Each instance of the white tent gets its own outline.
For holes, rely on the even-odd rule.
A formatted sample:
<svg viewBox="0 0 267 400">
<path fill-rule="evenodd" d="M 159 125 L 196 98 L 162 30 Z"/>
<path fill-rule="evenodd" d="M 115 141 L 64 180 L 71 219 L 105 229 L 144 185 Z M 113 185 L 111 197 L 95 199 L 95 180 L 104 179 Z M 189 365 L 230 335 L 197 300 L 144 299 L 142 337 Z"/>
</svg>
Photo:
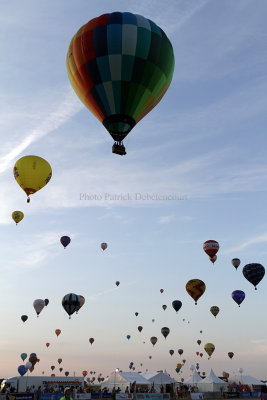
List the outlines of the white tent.
<svg viewBox="0 0 267 400">
<path fill-rule="evenodd" d="M 218 392 L 227 391 L 227 383 L 223 380 L 217 377 L 213 371 L 212 368 L 209 374 L 209 375 L 200 382 L 197 385 L 200 392 Z"/>
<path fill-rule="evenodd" d="M 228 382 L 230 383 L 234 383 L 235 382 L 238 386 L 239 382 L 243 385 L 247 385 L 251 387 L 254 386 L 266 385 L 264 383 L 253 377 L 245 375 L 240 375 L 236 374 L 238 375 L 233 375 L 228 378 Z"/>
<path fill-rule="evenodd" d="M 194 375 L 192 375 L 183 382 L 184 384 L 189 385 L 196 385 L 197 383 L 202 381 L 202 379 L 199 375 L 195 369 L 193 374 Z"/>
<path fill-rule="evenodd" d="M 175 387 L 180 385 L 176 381 L 172 378 L 170 376 L 167 372 L 159 371 L 157 372 L 152 372 L 142 373 L 141 375 L 150 382 L 151 385 L 153 385 L 155 392 L 160 392 L 160 388 L 162 384 L 164 388 L 164 391 L 166 391 L 166 385 L 175 384 Z"/>
<path fill-rule="evenodd" d="M 130 392 L 130 386 L 135 382 L 137 386 L 149 387 L 150 389 L 150 382 L 146 379 L 140 374 L 136 372 L 131 372 L 113 371 L 108 378 L 105 379 L 101 384 L 101 389 L 106 388 L 107 388 L 109 392 L 112 392 L 113 388 L 120 388 L 123 393 L 127 387 L 129 387 L 128 388 Z"/>
</svg>

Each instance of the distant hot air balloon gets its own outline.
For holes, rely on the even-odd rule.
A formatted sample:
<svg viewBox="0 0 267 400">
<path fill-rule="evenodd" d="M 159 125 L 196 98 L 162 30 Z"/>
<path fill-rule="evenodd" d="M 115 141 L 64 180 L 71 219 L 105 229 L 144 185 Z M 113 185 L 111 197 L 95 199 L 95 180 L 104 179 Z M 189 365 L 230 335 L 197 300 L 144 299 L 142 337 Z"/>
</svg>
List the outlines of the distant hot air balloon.
<svg viewBox="0 0 267 400">
<path fill-rule="evenodd" d="M 201 356 L 199 357 L 203 357 L 203 353 L 198 354 Z"/>
<path fill-rule="evenodd" d="M 61 330 L 60 329 L 56 329 L 55 332 L 55 333 L 57 336 L 57 337 L 61 334 Z"/>
<path fill-rule="evenodd" d="M 163 293 L 164 291 L 164 289 L 160 289 L 160 293 Z"/>
<path fill-rule="evenodd" d="M 250 263 L 252 264 L 248 264 L 243 267 L 243 274 L 246 279 L 255 287 L 255 290 L 257 290 L 257 286 L 264 276 L 265 274 L 265 269 L 261 264 L 255 263 Z"/>
<path fill-rule="evenodd" d="M 155 319 L 152 319 L 153 324 L 155 321 Z"/>
<path fill-rule="evenodd" d="M 169 350 L 170 355 L 172 356 L 174 354 L 174 350 Z"/>
<path fill-rule="evenodd" d="M 213 353 L 215 349 L 215 348 L 214 344 L 210 343 L 206 343 L 208 344 L 205 344 L 204 349 L 206 351 L 209 356 L 211 356 Z"/>
<path fill-rule="evenodd" d="M 211 257 L 209 257 L 210 261 L 214 264 L 216 262 L 217 258 L 217 256 L 215 255 Z"/>
<path fill-rule="evenodd" d="M 115 282 L 117 287 L 118 286 L 120 285 L 120 282 L 118 281 Z"/>
<path fill-rule="evenodd" d="M 120 155 L 126 154 L 122 141 L 140 120 L 157 105 L 169 87 L 172 78 L 174 67 L 174 56 L 171 43 L 162 29 L 149 19 L 130 13 L 113 12 L 109 14 L 104 14 L 90 21 L 78 30 L 71 41 L 67 56 L 67 71 L 72 86 L 77 95 L 85 105 L 101 122 L 115 141 L 112 152 Z"/>
<path fill-rule="evenodd" d="M 163 310 L 165 311 L 167 309 L 167 305 L 162 305 Z"/>
<path fill-rule="evenodd" d="M 128 335 L 125 337 L 129 340 L 131 337 L 132 336 Z"/>
<path fill-rule="evenodd" d="M 199 354 L 199 352 L 196 352 L 197 357 Z"/>
<path fill-rule="evenodd" d="M 45 299 L 44 301 L 45 303 L 45 305 L 46 307 L 49 303 L 49 299 Z"/>
<path fill-rule="evenodd" d="M 85 378 L 87 376 L 88 372 L 86 371 L 82 371 L 82 374 Z"/>
<path fill-rule="evenodd" d="M 40 313 L 45 306 L 45 304 L 44 300 L 40 299 L 36 299 L 35 301 L 34 299 L 33 306 L 37 314 L 37 318 L 38 317 Z"/>
<path fill-rule="evenodd" d="M 60 366 L 59 371 L 62 372 L 63 370 L 62 366 L 61 368 Z"/>
<path fill-rule="evenodd" d="M 138 316 L 138 312 L 135 312 L 135 316 Z"/>
<path fill-rule="evenodd" d="M 143 327 L 142 326 L 138 326 L 138 331 L 141 333 L 143 329 Z"/>
<path fill-rule="evenodd" d="M 62 358 L 60 358 L 57 360 L 59 365 L 60 364 L 62 363 Z"/>
<path fill-rule="evenodd" d="M 218 314 L 220 310 L 218 306 L 213 306 L 210 308 L 210 312 L 214 315 L 215 319 Z"/>
<path fill-rule="evenodd" d="M 108 247 L 107 243 L 103 242 L 102 244 L 101 242 L 101 247 L 103 251 Z"/>
<path fill-rule="evenodd" d="M 78 312 L 85 303 L 85 297 L 81 295 L 79 295 L 80 300 L 80 304 L 77 311 Z"/>
<path fill-rule="evenodd" d="M 200 345 L 201 344 L 201 340 L 197 340 L 197 344 Z"/>
<path fill-rule="evenodd" d="M 52 372 L 55 368 L 55 366 L 51 366 L 51 367 Z"/>
<path fill-rule="evenodd" d="M 27 315 L 22 315 L 21 318 L 22 321 L 25 322 L 27 321 L 28 317 Z"/>
<path fill-rule="evenodd" d="M 66 312 L 68 313 L 70 319 L 73 313 L 79 309 L 80 304 L 80 300 L 79 296 L 73 293 L 68 293 L 70 294 L 65 295 L 62 300 L 62 305 Z"/>
<path fill-rule="evenodd" d="M 94 338 L 91 337 L 90 339 L 89 337 L 89 341 L 91 345 L 94 343 Z"/>
<path fill-rule="evenodd" d="M 230 359 L 232 359 L 234 355 L 234 353 L 232 352 L 228 352 L 228 355 Z"/>
<path fill-rule="evenodd" d="M 30 195 L 35 193 L 46 185 L 50 180 L 52 176 L 52 170 L 50 165 L 47 161 L 40 157 L 31 155 L 29 156 L 25 156 L 19 159 L 16 163 L 13 170 L 15 179 L 24 191 L 28 197 L 26 202 L 30 202 Z"/>
<path fill-rule="evenodd" d="M 68 246 L 71 241 L 70 237 L 68 236 L 62 236 L 60 239 L 61 244 L 63 245 L 64 249 Z"/>
<path fill-rule="evenodd" d="M 178 349 L 178 354 L 181 356 L 183 353 L 183 349 Z"/>
<path fill-rule="evenodd" d="M 154 346 L 157 342 L 158 338 L 157 340 L 157 337 L 154 337 L 154 336 L 150 338 L 150 342 L 151 342 L 153 346 L 154 348 Z"/>
<path fill-rule="evenodd" d="M 12 218 L 16 224 L 17 225 L 24 217 L 24 216 L 23 212 L 19 211 L 14 211 L 12 214 Z"/>
<path fill-rule="evenodd" d="M 25 375 L 26 372 L 27 374 L 27 369 L 24 365 L 20 365 L 18 368 L 18 371 L 21 376 Z"/>
<path fill-rule="evenodd" d="M 47 349 L 50 345 L 50 343 L 47 342 L 46 345 Z"/>
<path fill-rule="evenodd" d="M 206 287 L 205 283 L 201 280 L 197 279 L 191 279 L 193 280 L 189 280 L 186 285 L 186 290 L 191 297 L 195 300 L 195 304 L 197 304 L 198 299 L 202 296 L 205 291 Z"/>
<path fill-rule="evenodd" d="M 241 290 L 236 290 L 232 292 L 232 296 L 233 300 L 239 305 L 240 308 L 240 305 L 243 301 L 245 298 L 245 293 Z"/>
<path fill-rule="evenodd" d="M 232 264 L 236 269 L 236 271 L 239 266 L 240 264 L 240 259 L 236 258 L 235 258 L 231 260 Z"/>
<path fill-rule="evenodd" d="M 67 371 L 65 371 L 65 376 L 68 376 L 69 374 L 69 372 Z"/>
<path fill-rule="evenodd" d="M 166 339 L 166 338 L 169 334 L 170 333 L 170 329 L 167 327 L 163 327 L 161 330 L 161 332 L 165 339 Z"/>
<path fill-rule="evenodd" d="M 20 358 L 21 356 L 22 361 L 24 361 L 27 357 L 27 353 L 21 353 Z"/>
<path fill-rule="evenodd" d="M 178 312 L 182 306 L 182 302 L 179 300 L 175 300 L 172 302 L 172 306 L 176 312 Z"/>
<path fill-rule="evenodd" d="M 209 257 L 213 257 L 218 252 L 219 248 L 219 243 L 217 241 L 213 240 L 207 240 L 203 245 L 203 249 L 205 252 Z"/>
</svg>

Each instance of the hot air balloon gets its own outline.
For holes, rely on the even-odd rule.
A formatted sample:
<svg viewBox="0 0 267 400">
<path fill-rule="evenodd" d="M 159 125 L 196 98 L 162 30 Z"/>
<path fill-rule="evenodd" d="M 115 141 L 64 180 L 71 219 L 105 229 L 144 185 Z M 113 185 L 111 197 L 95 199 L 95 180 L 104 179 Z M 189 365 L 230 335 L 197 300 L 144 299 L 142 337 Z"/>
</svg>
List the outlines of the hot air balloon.
<svg viewBox="0 0 267 400">
<path fill-rule="evenodd" d="M 183 353 L 183 349 L 178 349 L 178 354 L 181 356 Z"/>
<path fill-rule="evenodd" d="M 155 319 L 152 319 L 153 324 L 155 321 Z"/>
<path fill-rule="evenodd" d="M 94 338 L 91 337 L 90 339 L 89 337 L 89 341 L 91 345 L 94 343 Z"/>
<path fill-rule="evenodd" d="M 27 371 L 26 367 L 24 365 L 20 365 L 18 368 L 18 371 L 21 376 L 25 375 L 25 374 Z"/>
<path fill-rule="evenodd" d="M 172 356 L 174 354 L 174 350 L 169 350 L 170 355 Z"/>
<path fill-rule="evenodd" d="M 197 357 L 199 354 L 199 352 L 196 352 Z"/>
<path fill-rule="evenodd" d="M 66 312 L 68 313 L 69 317 L 70 319 L 71 317 L 71 315 L 76 311 L 77 311 L 80 305 L 80 300 L 79 296 L 73 293 L 68 293 L 70 294 L 65 295 L 62 300 L 62 305 Z"/>
<path fill-rule="evenodd" d="M 45 305 L 46 307 L 49 303 L 49 299 L 45 299 L 44 301 L 45 303 Z"/>
<path fill-rule="evenodd" d="M 87 376 L 88 372 L 86 371 L 82 371 L 82 374 L 85 378 Z"/>
<path fill-rule="evenodd" d="M 16 224 L 17 225 L 24 217 L 24 216 L 23 212 L 19 211 L 14 211 L 12 214 L 12 218 Z"/>
<path fill-rule="evenodd" d="M 230 359 L 232 359 L 234 355 L 234 353 L 232 352 L 228 352 L 228 355 Z"/>
<path fill-rule="evenodd" d="M 22 315 L 21 318 L 22 321 L 25 322 L 27 321 L 28 317 L 27 315 Z"/>
<path fill-rule="evenodd" d="M 162 305 L 163 310 L 165 311 L 167 309 L 167 305 Z"/>
<path fill-rule="evenodd" d="M 61 368 L 60 366 L 59 371 L 62 372 L 63 370 L 62 366 Z"/>
<path fill-rule="evenodd" d="M 45 306 L 45 304 L 44 300 L 40 299 L 36 299 L 33 303 L 33 306 L 37 314 L 37 318 L 38 317 L 40 313 Z"/>
<path fill-rule="evenodd" d="M 257 286 L 264 276 L 265 274 L 265 269 L 261 264 L 255 263 L 250 263 L 252 264 L 248 264 L 243 267 L 243 274 L 246 279 L 255 287 L 255 290 L 257 290 Z"/>
<path fill-rule="evenodd" d="M 202 330 L 200 332 L 202 335 Z"/>
<path fill-rule="evenodd" d="M 236 290 L 232 292 L 232 296 L 233 300 L 239 305 L 240 308 L 240 305 L 243 301 L 245 298 L 245 293 L 241 290 Z"/>
<path fill-rule="evenodd" d="M 61 334 L 61 330 L 60 329 L 56 329 L 55 332 L 55 333 L 57 336 L 57 337 Z"/>
<path fill-rule="evenodd" d="M 55 366 L 51 366 L 51 367 L 52 372 L 55 368 Z"/>
<path fill-rule="evenodd" d="M 201 340 L 197 340 L 197 344 L 200 345 L 201 344 Z"/>
<path fill-rule="evenodd" d="M 213 257 L 218 252 L 219 248 L 219 243 L 217 241 L 213 240 L 207 240 L 203 245 L 203 249 L 205 252 L 209 257 Z"/>
<path fill-rule="evenodd" d="M 63 245 L 64 249 L 68 246 L 71 241 L 70 237 L 68 236 L 62 236 L 60 239 L 61 244 Z"/>
<path fill-rule="evenodd" d="M 170 333 L 170 329 L 167 327 L 163 327 L 161 330 L 161 332 L 165 339 L 166 339 L 166 338 L 169 334 Z"/>
<path fill-rule="evenodd" d="M 120 282 L 118 281 L 115 282 L 117 287 L 118 286 L 120 285 Z"/>
<path fill-rule="evenodd" d="M 151 344 L 152 342 L 153 348 L 154 346 L 157 342 L 158 338 L 157 340 L 157 337 L 151 337 L 150 340 Z"/>
<path fill-rule="evenodd" d="M 25 156 L 19 159 L 16 163 L 13 170 L 14 176 L 17 182 L 25 192 L 27 196 L 27 202 L 31 201 L 30 200 L 30 195 L 35 193 L 46 185 L 50 180 L 52 176 L 52 170 L 50 165 L 47 161 L 40 157 L 31 155 L 29 156 Z"/>
<path fill-rule="evenodd" d="M 62 358 L 60 358 L 57 360 L 59 365 L 60 364 L 62 363 Z"/>
<path fill-rule="evenodd" d="M 203 357 L 203 353 L 201 353 L 199 354 L 201 358 Z"/>
<path fill-rule="evenodd" d="M 135 316 L 138 316 L 138 312 L 135 312 Z"/>
<path fill-rule="evenodd" d="M 107 243 L 103 242 L 102 244 L 101 242 L 101 247 L 103 251 L 108 247 Z"/>
<path fill-rule="evenodd" d="M 240 259 L 236 258 L 235 258 L 231 260 L 232 264 L 236 269 L 236 271 L 239 266 L 240 264 Z"/>
<path fill-rule="evenodd" d="M 152 359 L 152 356 L 149 356 L 149 359 Z"/>
<path fill-rule="evenodd" d="M 77 311 L 78 312 L 84 304 L 85 303 L 85 299 L 84 296 L 80 295 L 79 296 L 80 300 L 80 304 Z"/>
<path fill-rule="evenodd" d="M 217 259 L 217 256 L 215 255 L 211 257 L 209 257 L 210 261 L 214 264 Z"/>
<path fill-rule="evenodd" d="M 218 306 L 213 306 L 210 308 L 210 312 L 214 315 L 215 319 L 218 314 L 220 310 Z"/>
<path fill-rule="evenodd" d="M 113 12 L 109 14 L 104 14 L 90 21 L 78 30 L 70 44 L 67 56 L 67 70 L 72 87 L 80 99 L 85 105 L 103 124 L 115 142 L 112 149 L 113 153 L 121 155 L 126 154 L 122 141 L 136 124 L 158 103 L 168 89 L 172 78 L 174 67 L 174 58 L 172 46 L 165 33 L 154 22 L 141 16 L 130 13 Z"/>
<path fill-rule="evenodd" d="M 47 342 L 46 345 L 47 349 L 50 345 L 50 343 Z"/>
<path fill-rule="evenodd" d="M 186 285 L 186 290 L 191 297 L 195 300 L 195 304 L 197 304 L 198 299 L 202 296 L 205 291 L 206 287 L 205 283 L 201 280 L 197 279 L 191 279 L 193 280 L 189 280 Z"/>
<path fill-rule="evenodd" d="M 172 303 L 172 306 L 176 312 L 178 312 L 182 306 L 182 302 L 178 300 L 174 300 Z"/>
<path fill-rule="evenodd" d="M 163 293 L 164 291 L 164 289 L 160 289 L 160 293 Z"/>
<path fill-rule="evenodd" d="M 131 337 L 132 336 L 128 335 L 125 337 L 129 340 Z"/>
<path fill-rule="evenodd" d="M 205 344 L 204 349 L 206 351 L 209 356 L 211 356 L 213 353 L 215 349 L 215 348 L 214 344 L 210 343 L 206 343 L 208 344 Z"/>
<path fill-rule="evenodd" d="M 138 326 L 138 331 L 141 333 L 143 329 L 143 327 L 142 326 Z"/>
<path fill-rule="evenodd" d="M 27 357 L 27 353 L 21 353 L 20 358 L 21 356 L 22 361 L 24 361 Z"/>
<path fill-rule="evenodd" d="M 65 371 L 65 376 L 68 376 L 69 374 L 69 372 L 67 371 Z"/>
</svg>

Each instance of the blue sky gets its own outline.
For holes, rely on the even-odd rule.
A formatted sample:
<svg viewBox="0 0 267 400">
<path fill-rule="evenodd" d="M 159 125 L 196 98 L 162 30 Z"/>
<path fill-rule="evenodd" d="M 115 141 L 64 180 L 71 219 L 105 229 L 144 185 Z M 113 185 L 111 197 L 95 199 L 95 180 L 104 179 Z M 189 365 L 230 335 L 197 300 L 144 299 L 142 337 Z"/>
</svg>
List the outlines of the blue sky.
<svg viewBox="0 0 267 400">
<path fill-rule="evenodd" d="M 242 266 L 251 262 L 266 264 L 267 230 L 265 220 L 267 171 L 266 150 L 267 59 L 266 50 L 267 27 L 266 23 L 267 3 L 263 0 L 212 1 L 174 0 L 162 5 L 162 1 L 109 1 L 62 0 L 42 2 L 16 0 L 12 2 L 1 1 L 1 75 L 0 162 L 1 204 L 0 213 L 1 235 L 1 307 L 2 328 L 0 333 L 1 377 L 16 376 L 21 352 L 38 354 L 40 361 L 33 374 L 51 373 L 50 366 L 61 356 L 63 369 L 80 375 L 83 370 L 94 370 L 106 376 L 117 367 L 127 371 L 130 361 L 134 362 L 137 370 L 154 370 L 165 369 L 175 377 L 176 362 L 187 359 L 181 376 L 188 377 L 190 365 L 199 362 L 201 371 L 209 372 L 211 366 L 219 376 L 224 371 L 231 373 L 242 366 L 245 373 L 264 380 L 267 346 L 265 309 L 267 284 L 264 278 L 257 290 L 242 276 Z M 112 140 L 98 120 L 82 105 L 68 82 L 65 61 L 69 42 L 80 26 L 96 16 L 113 11 L 131 11 L 153 20 L 165 31 L 173 44 L 176 65 L 171 86 L 159 105 L 137 125 L 125 141 L 127 157 L 119 157 L 111 153 Z M 30 154 L 44 157 L 52 166 L 53 176 L 49 184 L 27 203 L 25 195 L 13 178 L 13 165 L 18 158 Z M 87 298 L 83 309 L 70 320 L 61 305 L 61 298 L 71 291 Z M 185 283 L 194 277 L 205 281 L 207 288 L 197 307 L 185 291 Z M 216 264 L 212 265 L 201 248 L 206 239 L 217 239 L 221 246 Z M 204 351 L 196 343 L 197 339 L 215 344 L 216 349 L 211 359 L 195 357 L 195 351 Z M 32 304 L 36 298 L 49 298 L 50 303 L 37 320 Z M 245 290 L 246 298 L 239 309 L 230 295 L 234 289 Z M 145 198 L 151 194 L 181 196 L 185 199 L 157 201 Z M 25 213 L 25 219 L 16 227 L 10 216 L 15 209 Z M 61 235 L 69 235 L 73 240 L 65 251 L 59 243 Z M 184 303 L 177 316 L 170 304 L 177 298 Z M 216 319 L 208 311 L 214 304 L 222 310 Z M 242 260 L 237 273 L 230 262 L 235 256 Z M 166 325 L 171 331 L 166 341 L 159 331 Z M 133 200 L 111 200 L 111 196 L 121 194 Z M 150 336 L 158 336 L 158 342 L 153 349 L 149 340 Z M 104 253 L 99 247 L 103 240 L 110 245 Z M 23 313 L 30 317 L 24 325 L 19 318 Z M 63 333 L 57 338 L 53 331 L 59 327 Z M 229 351 L 236 353 L 232 361 L 226 356 Z M 89 336 L 96 339 L 92 347 L 88 342 Z M 182 358 L 177 353 L 179 348 L 185 349 Z M 172 358 L 167 351 L 171 349 L 177 351 Z M 92 200 L 80 199 L 85 192 Z M 137 329 L 138 325 L 144 326 L 141 335 Z M 117 279 L 121 282 L 119 287 L 114 286 Z M 162 304 L 169 306 L 164 313 Z M 45 342 L 52 342 L 47 350 Z"/>
</svg>

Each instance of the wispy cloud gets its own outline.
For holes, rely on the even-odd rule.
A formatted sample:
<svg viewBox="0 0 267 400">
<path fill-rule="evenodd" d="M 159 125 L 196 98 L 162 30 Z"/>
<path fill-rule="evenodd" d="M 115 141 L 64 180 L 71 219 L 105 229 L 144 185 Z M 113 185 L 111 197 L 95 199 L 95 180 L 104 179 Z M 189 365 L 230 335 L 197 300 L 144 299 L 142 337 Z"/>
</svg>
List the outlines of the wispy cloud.
<svg viewBox="0 0 267 400">
<path fill-rule="evenodd" d="M 244 250 L 248 247 L 259 244 L 267 242 L 267 233 L 265 233 L 263 234 L 249 239 L 241 244 L 226 250 L 222 251 L 223 254 L 228 254 L 240 252 Z"/>
</svg>

